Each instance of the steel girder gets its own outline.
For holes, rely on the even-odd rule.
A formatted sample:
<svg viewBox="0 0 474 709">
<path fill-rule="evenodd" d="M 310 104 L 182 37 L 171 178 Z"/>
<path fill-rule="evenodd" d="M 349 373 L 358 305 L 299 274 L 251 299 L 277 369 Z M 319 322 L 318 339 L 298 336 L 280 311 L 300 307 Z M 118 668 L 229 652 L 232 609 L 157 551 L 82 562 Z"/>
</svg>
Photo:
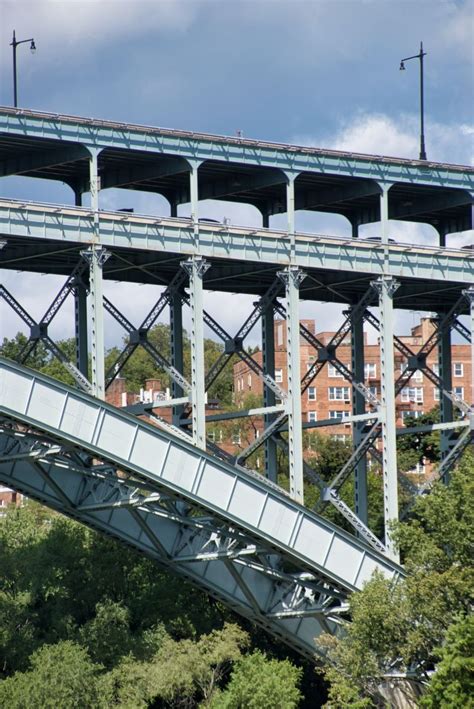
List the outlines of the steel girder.
<svg viewBox="0 0 474 709">
<path fill-rule="evenodd" d="M 145 250 L 150 253 L 164 252 L 184 258 L 194 253 L 214 262 L 224 259 L 254 264 L 258 263 L 279 268 L 286 266 L 291 258 L 293 265 L 303 269 L 310 275 L 319 270 L 369 276 L 373 279 L 385 274 L 408 282 L 414 279 L 442 282 L 471 285 L 474 280 L 474 260 L 471 253 L 462 250 L 403 244 L 375 244 L 369 240 L 311 234 L 295 233 L 292 252 L 288 231 L 262 229 L 207 223 L 194 224 L 190 219 L 133 215 L 102 210 L 98 212 L 100 232 L 97 238 L 96 213 L 88 208 L 56 206 L 10 200 L 0 200 L 0 232 L 6 237 L 26 237 L 40 243 L 47 240 L 61 241 L 63 245 L 82 244 L 85 248 L 96 238 L 98 243 L 106 249 Z M 198 240 L 194 228 L 198 229 Z"/>
<path fill-rule="evenodd" d="M 184 441 L 71 388 L 5 360 L 0 360 L 0 413 L 6 422 L 2 435 L 1 478 L 8 485 L 74 517 L 110 533 L 139 548 L 165 564 L 173 566 L 243 614 L 275 633 L 307 655 L 314 650 L 312 639 L 323 630 L 335 631 L 330 609 L 369 578 L 375 568 L 391 578 L 401 573 L 400 568 L 360 541 L 291 500 L 284 491 L 255 474 L 225 464 Z M 323 589 L 312 606 L 315 588 Z M 177 518 L 170 521 L 170 512 Z"/>
<path fill-rule="evenodd" d="M 274 143 L 266 141 L 227 137 L 195 132 L 167 129 L 86 118 L 2 107 L 0 111 L 0 129 L 13 137 L 17 135 L 56 141 L 60 144 L 77 144 L 97 149 L 108 149 L 147 152 L 154 156 L 180 157 L 188 161 L 195 160 L 204 161 L 209 160 L 267 167 L 297 172 L 311 172 L 344 175 L 351 177 L 383 179 L 387 182 L 439 186 L 472 190 L 474 181 L 471 167 L 466 167 L 408 159 L 387 157 Z"/>
</svg>

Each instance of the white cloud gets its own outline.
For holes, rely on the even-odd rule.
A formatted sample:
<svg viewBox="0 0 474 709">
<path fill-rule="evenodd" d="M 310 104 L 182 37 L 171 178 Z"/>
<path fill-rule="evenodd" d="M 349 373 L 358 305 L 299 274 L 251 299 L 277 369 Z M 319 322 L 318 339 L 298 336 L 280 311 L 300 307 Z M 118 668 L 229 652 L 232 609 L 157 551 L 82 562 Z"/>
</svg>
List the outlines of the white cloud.
<svg viewBox="0 0 474 709">
<path fill-rule="evenodd" d="M 20 32 L 34 32 L 41 37 L 44 44 L 64 41 L 81 49 L 90 44 L 107 44 L 125 37 L 129 39 L 144 32 L 153 30 L 159 34 L 171 31 L 186 32 L 193 22 L 202 0 L 159 0 L 133 0 L 51 0 L 2 0 L 1 15 L 4 24 L 16 28 L 18 37 Z"/>
<path fill-rule="evenodd" d="M 334 133 L 329 135 L 313 136 L 304 135 L 292 137 L 291 142 L 302 145 L 310 145 L 346 151 L 405 158 L 419 158 L 419 118 L 409 115 L 399 115 L 396 119 L 381 113 L 372 113 L 360 112 L 348 120 L 344 121 Z M 425 127 L 425 141 L 428 160 L 469 165 L 474 163 L 473 141 L 474 125 L 460 124 L 443 124 L 427 120 Z"/>
</svg>

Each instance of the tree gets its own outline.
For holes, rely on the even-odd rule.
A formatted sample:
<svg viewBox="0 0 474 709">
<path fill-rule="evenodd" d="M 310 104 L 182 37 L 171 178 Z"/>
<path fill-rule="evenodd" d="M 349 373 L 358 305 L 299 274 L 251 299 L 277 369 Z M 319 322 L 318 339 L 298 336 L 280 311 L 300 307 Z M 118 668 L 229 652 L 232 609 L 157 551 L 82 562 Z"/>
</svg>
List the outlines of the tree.
<svg viewBox="0 0 474 709">
<path fill-rule="evenodd" d="M 87 650 L 92 660 L 109 668 L 116 664 L 117 660 L 131 651 L 133 644 L 129 622 L 129 611 L 120 603 L 115 603 L 107 599 L 97 604 L 95 617 L 84 624 L 79 631 L 80 642 Z"/>
<path fill-rule="evenodd" d="M 350 598 L 351 623 L 347 625 L 345 634 L 339 638 L 325 636 L 319 641 L 328 653 L 324 673 L 330 684 L 328 707 L 346 706 L 350 707 L 384 706 L 377 686 L 388 671 L 408 672 L 427 682 L 431 671 L 443 657 L 443 647 L 448 641 L 448 630 L 460 615 L 465 616 L 470 612 L 470 602 L 474 579 L 472 552 L 474 521 L 472 472 L 474 461 L 472 454 L 468 454 L 453 475 L 449 487 L 437 482 L 430 494 L 417 499 L 410 522 L 397 525 L 396 534 L 408 576 L 396 584 L 376 575 L 361 592 L 355 593 Z"/>
<path fill-rule="evenodd" d="M 249 645 L 249 636 L 235 624 L 225 624 L 222 629 L 213 631 L 196 641 L 187 639 L 177 642 L 170 638 L 165 639 L 153 663 L 154 681 L 154 688 L 157 696 L 168 702 L 176 701 L 197 695 L 202 701 L 202 706 L 209 706 L 219 683 L 228 671 L 232 662 L 241 658 L 242 650 Z"/>
<path fill-rule="evenodd" d="M 440 461 L 440 435 L 439 431 L 431 431 L 424 433 L 407 433 L 398 437 L 397 442 L 397 450 L 398 470 L 404 473 L 416 467 L 417 463 L 423 464 L 426 461 L 433 463 Z M 435 407 L 430 411 L 416 418 L 411 416 L 406 418 L 404 422 L 405 427 L 410 428 L 437 423 L 440 423 L 440 411 L 439 407 Z"/>
<path fill-rule="evenodd" d="M 64 641 L 54 645 L 45 645 L 31 656 L 31 669 L 24 673 L 19 672 L 0 683 L 0 706 L 16 709 L 85 709 L 99 709 L 108 706 L 102 702 L 99 679 L 100 665 L 94 665 L 83 648 L 70 641 Z"/>
<path fill-rule="evenodd" d="M 461 616 L 450 625 L 447 631 L 445 643 L 439 650 L 440 659 L 426 696 L 421 699 L 421 706 L 431 709 L 442 707 L 448 709 L 469 708 L 474 706 L 474 616 Z"/>
<path fill-rule="evenodd" d="M 264 707 L 272 707 L 272 709 L 291 709 L 297 707 L 302 696 L 299 687 L 302 671 L 287 660 L 268 659 L 262 652 L 256 651 L 241 659 L 234 667 L 230 681 L 225 691 L 217 695 L 215 699 L 211 704 L 212 709 L 260 709 Z"/>
</svg>

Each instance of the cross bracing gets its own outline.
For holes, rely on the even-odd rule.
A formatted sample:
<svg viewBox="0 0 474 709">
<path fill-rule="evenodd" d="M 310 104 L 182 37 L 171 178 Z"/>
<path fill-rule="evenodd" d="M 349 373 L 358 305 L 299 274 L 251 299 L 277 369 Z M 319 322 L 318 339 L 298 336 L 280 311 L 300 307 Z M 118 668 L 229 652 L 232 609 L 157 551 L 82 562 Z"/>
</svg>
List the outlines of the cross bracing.
<svg viewBox="0 0 474 709">
<path fill-rule="evenodd" d="M 0 264 L 3 268 L 66 276 L 66 281 L 41 320 L 36 321 L 3 285 L 0 295 L 31 330 L 24 357 L 41 341 L 63 364 L 81 388 L 103 398 L 106 388 L 139 346 L 171 377 L 172 423 L 163 421 L 158 402 L 133 407 L 134 414 L 147 414 L 166 435 L 193 449 L 199 460 L 205 448 L 236 473 L 263 479 L 245 466 L 251 453 L 263 450 L 266 485 L 288 498 L 277 484 L 277 448 L 288 457 L 290 499 L 303 503 L 303 477 L 320 489 L 320 508 L 332 503 L 353 528 L 364 548 L 398 559 L 387 529 L 398 516 L 396 438 L 410 431 L 395 428 L 394 398 L 418 370 L 424 373 L 440 394 L 441 423 L 410 430 L 440 430 L 442 459 L 438 472 L 447 481 L 451 467 L 473 439 L 474 397 L 467 391 L 462 402 L 451 381 L 451 332 L 456 329 L 474 348 L 474 261 L 472 249 L 454 249 L 448 241 L 451 233 L 472 228 L 473 168 L 299 147 L 0 108 L 0 175 L 21 175 L 65 182 L 74 194 L 74 206 L 0 200 Z M 302 430 L 337 425 L 337 420 L 301 422 L 300 396 L 330 364 L 348 382 L 352 392 L 352 413 L 345 421 L 352 427 L 353 455 L 331 482 L 321 480 L 303 459 Z M 205 396 L 212 382 L 238 356 L 263 383 L 264 405 L 252 410 L 206 415 Z M 228 559 L 237 553 L 240 565 L 260 549 L 261 537 L 253 539 L 241 550 L 230 532 L 241 524 L 226 516 L 216 548 L 186 551 L 187 564 L 192 559 L 223 564 L 254 614 L 262 605 Z M 262 435 L 234 457 L 205 436 L 208 423 L 247 415 L 263 417 Z M 170 217 L 100 209 L 100 193 L 111 186 L 160 193 L 170 202 Z M 162 288 L 151 311 L 128 318 L 103 294 L 103 280 L 153 284 Z M 248 293 L 257 297 L 253 310 L 234 335 L 205 310 L 206 291 Z M 328 344 L 321 341 L 298 322 L 299 301 L 343 303 L 347 308 L 344 322 Z M 253 204 L 262 213 L 262 228 L 239 227 L 200 219 L 200 200 L 217 199 Z M 393 334 L 394 309 L 436 312 L 436 329 L 429 342 L 416 352 Z M 367 526 L 367 455 L 379 461 L 383 472 L 385 539 L 378 539 Z M 75 300 L 76 361 L 70 363 L 48 334 L 48 326 L 70 294 Z M 141 535 L 154 536 L 141 517 L 143 480 L 130 492 L 121 481 L 102 498 L 97 491 L 105 486 L 94 479 L 95 512 L 113 498 L 115 509 L 130 508 Z M 297 210 L 332 212 L 348 219 L 348 236 L 299 233 L 294 219 Z M 379 334 L 382 366 L 380 393 L 374 394 L 364 382 L 364 323 L 370 324 Z M 107 374 L 104 368 L 104 310 L 123 326 L 129 341 Z M 396 220 L 417 221 L 432 225 L 440 236 L 436 246 L 396 243 Z M 279 386 L 275 376 L 274 315 L 286 321 L 288 387 Z M 164 356 L 148 339 L 149 330 L 166 308 L 170 317 L 170 358 Z M 204 368 L 203 326 L 208 326 L 224 345 L 223 355 L 207 373 Z M 184 376 L 182 310 L 188 307 L 191 319 L 191 374 Z M 260 362 L 247 351 L 246 338 L 259 322 L 262 327 L 262 357 Z M 300 337 L 310 344 L 316 356 L 308 372 L 300 372 Z M 340 499 L 340 487 L 353 474 L 355 495 L 353 508 Z M 46 484 L 48 469 L 38 456 L 43 448 L 32 445 L 35 474 Z M 359 225 L 380 222 L 380 237 L 375 240 L 359 238 Z M 287 230 L 270 229 L 269 216 L 286 212 Z M 66 509 L 71 500 L 55 479 L 49 486 Z M 393 347 L 406 359 L 405 371 L 394 376 Z M 351 365 L 338 356 L 338 346 L 351 340 Z M 174 505 L 153 489 L 146 499 L 167 507 Z M 437 350 L 439 374 L 427 365 L 427 355 Z M 190 218 L 177 217 L 177 205 L 190 202 Z M 109 459 L 104 461 L 99 475 L 114 474 Z M 59 441 L 42 454 L 45 461 L 55 455 Z M 82 207 L 82 194 L 90 191 L 90 208 Z M 54 388 L 48 388 L 45 401 L 55 400 Z M 468 315 L 468 325 L 458 318 Z"/>
</svg>

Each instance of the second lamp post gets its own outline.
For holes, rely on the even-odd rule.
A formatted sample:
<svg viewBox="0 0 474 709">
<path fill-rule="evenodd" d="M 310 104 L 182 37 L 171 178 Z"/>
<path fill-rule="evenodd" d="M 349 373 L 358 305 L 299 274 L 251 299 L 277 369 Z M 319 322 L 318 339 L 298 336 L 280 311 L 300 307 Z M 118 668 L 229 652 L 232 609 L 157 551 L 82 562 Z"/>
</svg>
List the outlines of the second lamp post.
<svg viewBox="0 0 474 709">
<path fill-rule="evenodd" d="M 424 96 L 423 57 L 427 55 L 423 50 L 423 43 L 420 41 L 420 50 L 419 54 L 402 59 L 400 65 L 400 70 L 405 70 L 404 62 L 413 59 L 420 59 L 420 133 L 420 151 L 419 160 L 427 160 L 426 155 L 424 137 Z"/>
</svg>

